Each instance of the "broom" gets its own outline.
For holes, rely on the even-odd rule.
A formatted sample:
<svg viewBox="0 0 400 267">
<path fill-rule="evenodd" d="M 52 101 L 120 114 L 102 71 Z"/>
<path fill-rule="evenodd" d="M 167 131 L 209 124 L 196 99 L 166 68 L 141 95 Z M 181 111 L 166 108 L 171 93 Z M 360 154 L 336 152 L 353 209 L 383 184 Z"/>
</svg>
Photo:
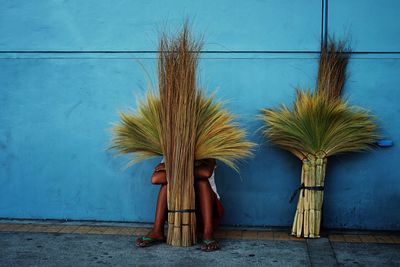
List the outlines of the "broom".
<svg viewBox="0 0 400 267">
<path fill-rule="evenodd" d="M 187 23 L 178 37 L 169 39 L 164 34 L 161 38 L 159 47 L 158 72 L 161 107 L 161 123 L 162 145 L 165 159 L 166 173 L 168 183 L 167 188 L 168 224 L 167 243 L 176 246 L 190 246 L 196 242 L 196 226 L 194 180 L 194 167 L 197 123 L 196 118 L 196 71 L 199 51 L 201 46 L 190 39 Z"/>
<path fill-rule="evenodd" d="M 112 142 L 110 149 L 116 150 L 121 154 L 134 154 L 130 164 L 156 156 L 165 156 L 168 185 L 168 224 L 167 243 L 178 246 L 188 246 L 196 242 L 196 220 L 194 212 L 195 203 L 193 186 L 194 178 L 193 172 L 194 160 L 213 158 L 222 162 L 238 172 L 237 162 L 241 159 L 252 155 L 251 151 L 255 144 L 246 140 L 246 132 L 234 121 L 236 117 L 223 107 L 223 102 L 215 101 L 214 96 L 207 96 L 200 90 L 196 90 L 196 71 L 198 56 L 201 46 L 200 42 L 191 41 L 186 23 L 179 37 L 169 39 L 163 34 L 160 40 L 158 63 L 159 96 L 150 89 L 147 93 L 146 98 L 138 101 L 135 113 L 120 113 L 121 122 L 114 126 Z"/>
<path fill-rule="evenodd" d="M 265 123 L 264 133 L 269 140 L 294 154 L 302 161 L 301 186 L 297 189 L 300 193 L 292 229 L 292 235 L 313 238 L 319 238 L 323 201 L 324 186 L 327 162 L 327 158 L 332 155 L 348 152 L 366 151 L 378 137 L 377 126 L 373 117 L 366 111 L 355 107 L 351 107 L 340 97 L 346 78 L 346 69 L 349 57 L 348 51 L 343 42 L 336 43 L 332 41 L 322 46 L 318 74 L 317 89 L 314 93 L 298 90 L 293 109 L 289 110 L 286 106 L 276 109 L 264 109 L 261 116 Z"/>
</svg>

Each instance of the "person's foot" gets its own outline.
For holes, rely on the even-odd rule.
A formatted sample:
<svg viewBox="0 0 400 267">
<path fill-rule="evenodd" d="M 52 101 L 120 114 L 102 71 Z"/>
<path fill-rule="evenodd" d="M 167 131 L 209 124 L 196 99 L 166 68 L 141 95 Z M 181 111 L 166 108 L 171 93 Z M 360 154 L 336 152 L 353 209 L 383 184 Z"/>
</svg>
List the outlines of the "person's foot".
<svg viewBox="0 0 400 267">
<path fill-rule="evenodd" d="M 165 240 L 164 236 L 162 232 L 156 232 L 152 230 L 147 235 L 140 237 L 136 239 L 136 246 L 139 247 L 147 247 L 164 242 Z"/>
<path fill-rule="evenodd" d="M 215 251 L 220 249 L 220 247 L 217 241 L 214 239 L 213 232 L 212 230 L 208 230 L 203 233 L 203 242 L 200 248 L 202 251 L 207 252 Z"/>
<path fill-rule="evenodd" d="M 220 249 L 220 247 L 217 241 L 213 239 L 204 239 L 202 244 L 200 248 L 202 252 L 210 252 L 215 251 Z"/>
</svg>

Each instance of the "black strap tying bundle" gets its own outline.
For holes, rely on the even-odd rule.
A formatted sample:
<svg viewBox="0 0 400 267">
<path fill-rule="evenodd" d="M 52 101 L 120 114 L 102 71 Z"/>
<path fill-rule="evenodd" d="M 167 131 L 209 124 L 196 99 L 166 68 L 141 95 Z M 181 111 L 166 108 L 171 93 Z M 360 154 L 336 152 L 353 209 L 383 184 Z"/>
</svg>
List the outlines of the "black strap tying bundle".
<svg viewBox="0 0 400 267">
<path fill-rule="evenodd" d="M 181 210 L 168 210 L 169 213 L 175 213 L 173 212 L 184 213 L 188 213 L 195 212 L 195 209 L 183 209 Z"/>
<path fill-rule="evenodd" d="M 300 191 L 302 189 L 308 190 L 312 190 L 323 191 L 324 190 L 324 186 L 305 186 L 303 182 L 293 193 L 289 201 L 289 203 L 291 203 L 295 197 Z M 305 195 L 304 190 L 303 192 L 303 198 Z"/>
</svg>

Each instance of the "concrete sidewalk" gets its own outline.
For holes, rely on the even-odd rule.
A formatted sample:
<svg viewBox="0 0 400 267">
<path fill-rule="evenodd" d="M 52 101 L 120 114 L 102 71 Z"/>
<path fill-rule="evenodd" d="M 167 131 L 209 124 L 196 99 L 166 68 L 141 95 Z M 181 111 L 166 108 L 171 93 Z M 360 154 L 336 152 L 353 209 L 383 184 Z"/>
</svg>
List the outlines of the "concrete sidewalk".
<svg viewBox="0 0 400 267">
<path fill-rule="evenodd" d="M 241 238 L 223 237 L 220 242 L 222 249 L 216 252 L 206 253 L 200 251 L 198 246 L 186 248 L 176 248 L 163 244 L 147 248 L 138 248 L 134 246 L 135 237 L 148 230 L 144 228 L 127 227 L 79 225 L 39 224 L 4 224 L 0 223 L 0 266 L 190 266 L 297 266 L 400 266 L 400 246 L 397 233 L 383 234 L 378 235 L 384 237 L 380 240 L 369 234 L 364 234 L 365 242 L 356 234 L 335 233 L 335 237 L 346 236 L 349 242 L 339 241 L 334 241 L 326 237 L 310 240 L 273 238 L 268 240 L 268 234 L 263 238 L 245 239 L 242 233 Z M 109 227 L 116 231 L 120 228 L 118 234 L 111 232 Z M 254 233 L 259 231 L 245 231 L 255 237 Z M 373 242 L 368 242 L 368 236 L 374 237 Z M 273 236 L 274 231 L 263 231 Z M 234 231 L 238 237 L 240 231 Z M 225 230 L 228 235 L 231 230 Z"/>
</svg>

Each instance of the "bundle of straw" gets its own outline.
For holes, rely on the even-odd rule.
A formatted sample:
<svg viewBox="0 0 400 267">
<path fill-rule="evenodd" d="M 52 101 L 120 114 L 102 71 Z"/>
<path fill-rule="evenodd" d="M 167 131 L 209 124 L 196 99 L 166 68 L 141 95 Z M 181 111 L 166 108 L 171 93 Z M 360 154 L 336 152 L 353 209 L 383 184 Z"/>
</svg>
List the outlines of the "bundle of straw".
<svg viewBox="0 0 400 267">
<path fill-rule="evenodd" d="M 223 103 L 215 100 L 214 96 L 206 96 L 202 91 L 198 90 L 196 100 L 196 114 L 192 114 L 197 117 L 196 141 L 195 152 L 195 160 L 211 158 L 221 161 L 236 171 L 238 171 L 237 163 L 240 159 L 248 157 L 252 155 L 251 151 L 255 144 L 246 140 L 246 132 L 235 121 L 235 117 L 227 110 L 223 108 Z M 158 96 L 152 92 L 148 91 L 145 98 L 138 101 L 136 113 L 120 112 L 121 122 L 114 126 L 112 144 L 110 148 L 119 151 L 120 154 L 132 154 L 133 156 L 128 165 L 132 165 L 140 161 L 157 156 L 163 156 L 161 121 L 161 102 Z"/>
<path fill-rule="evenodd" d="M 121 123 L 116 125 L 113 129 L 114 134 L 111 147 L 123 154 L 134 154 L 131 164 L 151 157 L 164 155 L 168 182 L 168 210 L 173 211 L 168 214 L 168 232 L 167 243 L 177 246 L 188 246 L 196 242 L 195 217 L 193 212 L 178 212 L 182 211 L 193 211 L 195 207 L 193 185 L 193 161 L 210 158 L 222 161 L 233 169 L 238 170 L 236 163 L 239 159 L 250 156 L 254 143 L 247 141 L 245 137 L 245 131 L 234 121 L 235 117 L 222 107 L 222 103 L 215 100 L 213 96 L 207 97 L 196 85 L 196 71 L 198 56 L 201 46 L 199 42 L 195 42 L 190 39 L 188 27 L 186 23 L 179 37 L 168 39 L 164 34 L 160 41 L 158 64 L 159 87 L 160 97 L 150 90 L 147 94 L 146 99 L 138 102 L 136 113 L 121 113 Z"/>
<path fill-rule="evenodd" d="M 196 109 L 196 71 L 200 46 L 190 39 L 186 24 L 179 37 L 169 40 L 165 35 L 160 40 L 158 67 L 160 97 L 161 101 L 161 129 L 167 179 L 168 226 L 167 243 L 176 246 L 190 246 L 196 242 L 196 226 L 194 180 L 194 166 L 197 122 Z"/>
<path fill-rule="evenodd" d="M 136 113 L 128 113 L 120 112 L 121 123 L 114 126 L 112 143 L 110 149 L 118 151 L 121 154 L 134 154 L 133 158 L 128 165 L 132 165 L 142 160 L 157 156 L 163 156 L 161 125 L 161 106 L 159 97 L 150 91 L 148 91 L 145 99 L 137 101 L 137 109 Z"/>
<path fill-rule="evenodd" d="M 333 101 L 340 98 L 344 86 L 347 78 L 346 75 L 346 71 L 349 59 L 350 54 L 350 49 L 346 45 L 346 41 L 340 41 L 336 42 L 334 40 L 322 43 L 320 56 L 318 73 L 317 82 L 317 94 L 324 94 L 329 101 Z"/>
<path fill-rule="evenodd" d="M 291 152 L 303 162 L 302 168 L 300 192 L 292 229 L 292 235 L 313 238 L 319 237 L 320 229 L 324 187 L 327 159 L 330 156 L 341 153 L 363 151 L 369 149 L 378 137 L 377 126 L 373 117 L 365 110 L 350 106 L 339 97 L 345 83 L 348 54 L 343 43 L 331 43 L 327 45 L 323 45 L 322 49 L 318 75 L 318 87 L 315 93 L 298 90 L 293 109 L 289 110 L 286 106 L 275 109 L 264 109 L 261 116 L 265 123 L 264 134 L 271 142 Z"/>
<path fill-rule="evenodd" d="M 252 156 L 252 149 L 255 145 L 255 143 L 246 140 L 246 132 L 238 125 L 240 124 L 234 122 L 235 118 L 230 112 L 222 107 L 223 103 L 215 101 L 213 96 L 206 97 L 202 91 L 197 91 L 197 119 L 198 123 L 196 132 L 197 132 L 196 140 L 195 159 L 198 160 L 210 158 L 213 158 L 222 162 L 233 169 L 238 172 L 237 162 L 241 159 Z"/>
</svg>

